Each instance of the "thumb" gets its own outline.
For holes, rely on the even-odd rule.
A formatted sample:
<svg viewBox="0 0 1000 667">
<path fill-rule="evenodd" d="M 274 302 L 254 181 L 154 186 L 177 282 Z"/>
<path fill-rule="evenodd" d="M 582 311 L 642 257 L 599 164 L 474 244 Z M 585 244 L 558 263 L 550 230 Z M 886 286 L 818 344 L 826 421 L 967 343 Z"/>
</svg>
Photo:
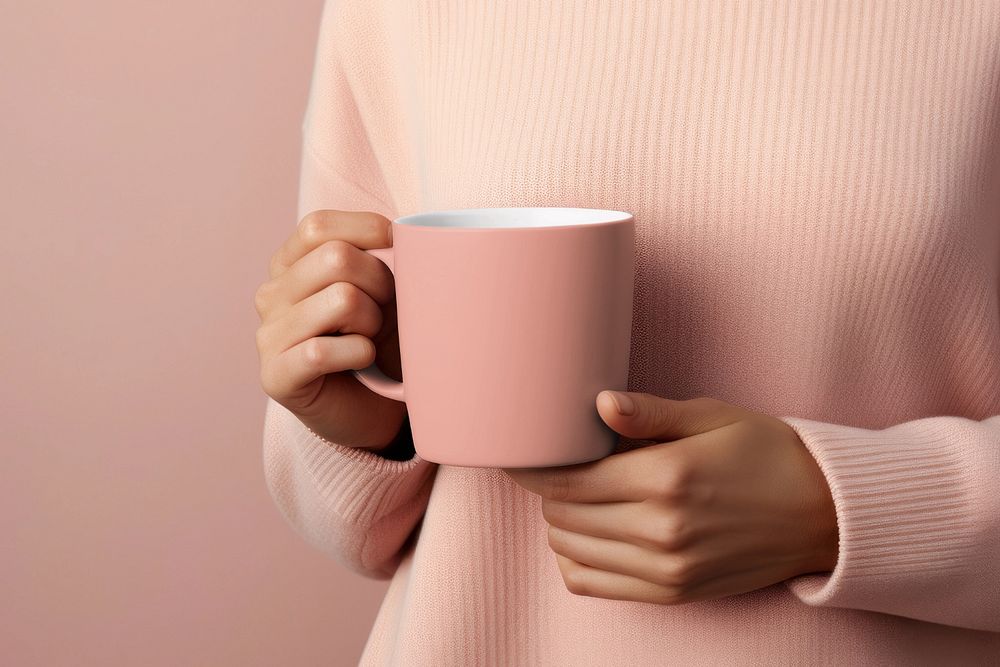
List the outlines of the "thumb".
<svg viewBox="0 0 1000 667">
<path fill-rule="evenodd" d="M 596 401 L 599 414 L 606 424 L 618 433 L 628 438 L 639 439 L 676 440 L 719 428 L 735 422 L 742 416 L 740 408 L 720 400 L 704 397 L 685 400 L 671 400 L 646 393 L 605 390 L 598 394 Z"/>
</svg>

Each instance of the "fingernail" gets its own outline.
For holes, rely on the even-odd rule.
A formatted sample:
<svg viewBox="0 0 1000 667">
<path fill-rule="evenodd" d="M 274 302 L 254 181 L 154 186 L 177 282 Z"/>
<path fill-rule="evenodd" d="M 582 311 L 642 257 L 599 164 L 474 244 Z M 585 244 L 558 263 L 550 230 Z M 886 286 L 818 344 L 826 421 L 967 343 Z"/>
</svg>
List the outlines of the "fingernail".
<svg viewBox="0 0 1000 667">
<path fill-rule="evenodd" d="M 635 406 L 634 402 L 629 395 L 613 391 L 609 391 L 610 396 L 614 402 L 619 413 L 624 416 L 632 416 L 635 412 Z"/>
<path fill-rule="evenodd" d="M 389 247 L 392 247 L 393 243 L 393 224 L 390 220 L 390 222 L 388 226 L 388 237 Z"/>
</svg>

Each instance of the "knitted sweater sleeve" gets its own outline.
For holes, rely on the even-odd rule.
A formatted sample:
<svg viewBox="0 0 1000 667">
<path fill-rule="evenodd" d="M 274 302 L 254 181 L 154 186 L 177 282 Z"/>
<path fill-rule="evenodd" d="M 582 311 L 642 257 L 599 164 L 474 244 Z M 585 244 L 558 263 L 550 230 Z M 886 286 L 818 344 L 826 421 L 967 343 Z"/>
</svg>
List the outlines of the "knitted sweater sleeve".
<svg viewBox="0 0 1000 667">
<path fill-rule="evenodd" d="M 407 460 L 395 460 L 372 452 L 327 441 L 308 429 L 294 414 L 269 397 L 266 405 L 263 433 L 263 458 L 266 483 L 275 503 L 292 528 L 307 541 L 356 573 L 375 579 L 388 579 L 396 569 L 408 538 L 414 533 L 426 510 L 436 466 L 415 454 Z M 380 172 L 353 95 L 353 83 L 339 59 L 340 31 L 335 13 L 339 3 L 328 0 L 323 11 L 309 97 L 302 127 L 303 136 L 298 199 L 298 220 L 311 211 L 322 209 L 375 211 L 390 218 L 394 217 Z"/>
<path fill-rule="evenodd" d="M 389 579 L 400 562 L 402 550 L 424 516 L 437 466 L 415 454 L 409 460 L 397 461 L 370 452 L 327 441 L 310 430 L 292 413 L 275 401 L 268 399 L 264 425 L 264 460 L 265 478 L 272 498 L 291 527 L 306 541 L 352 571 L 373 579 Z"/>
<path fill-rule="evenodd" d="M 785 584 L 796 597 L 809 605 L 863 609 L 959 627 L 1000 632 L 1000 414 L 980 421 L 957 416 L 927 417 L 874 430 L 791 417 L 782 417 L 797 433 L 817 461 L 831 489 L 839 525 L 839 559 L 832 572 L 806 574 L 786 580 Z"/>
</svg>

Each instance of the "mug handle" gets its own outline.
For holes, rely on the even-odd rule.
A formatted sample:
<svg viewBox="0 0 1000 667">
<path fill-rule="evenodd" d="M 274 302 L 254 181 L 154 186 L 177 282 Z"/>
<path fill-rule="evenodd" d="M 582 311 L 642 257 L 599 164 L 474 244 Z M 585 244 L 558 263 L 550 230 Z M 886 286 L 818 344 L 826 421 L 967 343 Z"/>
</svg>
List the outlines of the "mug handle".
<svg viewBox="0 0 1000 667">
<path fill-rule="evenodd" d="M 354 376 L 365 386 L 372 391 L 384 397 L 401 402 L 404 402 L 404 384 L 389 377 L 382 372 L 374 362 L 364 369 L 350 369 Z M 366 249 L 365 251 L 385 263 L 395 277 L 393 248 L 384 248 Z"/>
</svg>

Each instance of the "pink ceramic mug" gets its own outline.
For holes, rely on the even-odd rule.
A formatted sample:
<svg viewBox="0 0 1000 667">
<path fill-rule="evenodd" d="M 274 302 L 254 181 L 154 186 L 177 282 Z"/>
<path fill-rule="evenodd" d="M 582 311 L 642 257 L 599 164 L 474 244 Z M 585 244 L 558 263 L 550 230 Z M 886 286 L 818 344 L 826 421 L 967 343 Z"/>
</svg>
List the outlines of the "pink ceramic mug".
<svg viewBox="0 0 1000 667">
<path fill-rule="evenodd" d="M 601 420 L 594 402 L 601 389 L 626 390 L 631 339 L 634 268 L 634 219 L 628 212 L 580 208 L 522 207 L 442 210 L 404 216 L 393 221 L 393 248 L 368 250 L 388 265 L 394 274 L 403 383 L 389 378 L 374 365 L 354 372 L 363 385 L 384 396 L 406 402 L 415 449 L 422 458 L 436 463 L 475 467 L 537 467 L 573 464 L 603 458 L 614 451 L 618 436 Z"/>
</svg>

